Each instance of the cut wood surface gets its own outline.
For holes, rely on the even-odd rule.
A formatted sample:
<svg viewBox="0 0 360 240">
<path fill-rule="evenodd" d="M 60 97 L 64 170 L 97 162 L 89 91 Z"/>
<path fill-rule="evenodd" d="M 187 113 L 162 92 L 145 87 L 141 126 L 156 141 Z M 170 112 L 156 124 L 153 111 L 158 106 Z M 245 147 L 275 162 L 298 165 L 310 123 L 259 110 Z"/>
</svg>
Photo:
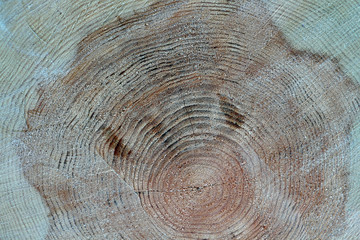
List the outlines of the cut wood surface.
<svg viewBox="0 0 360 240">
<path fill-rule="evenodd" d="M 2 150 L 0 162 L 0 239 L 295 239 L 360 239 L 360 168 L 359 164 L 360 52 L 360 1 L 264 1 L 260 0 L 208 1 L 46 1 L 0 1 L 0 56 L 1 124 L 0 133 Z"/>
</svg>

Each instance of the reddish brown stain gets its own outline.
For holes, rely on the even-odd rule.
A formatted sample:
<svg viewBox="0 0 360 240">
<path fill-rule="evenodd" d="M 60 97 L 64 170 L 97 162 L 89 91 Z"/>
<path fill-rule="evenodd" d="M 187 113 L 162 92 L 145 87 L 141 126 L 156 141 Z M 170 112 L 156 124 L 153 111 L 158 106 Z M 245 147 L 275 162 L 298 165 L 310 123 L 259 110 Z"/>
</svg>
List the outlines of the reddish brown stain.
<svg viewBox="0 0 360 240">
<path fill-rule="evenodd" d="M 36 105 L 36 108 L 28 110 L 26 113 L 27 115 L 25 116 L 26 124 L 26 128 L 24 131 L 24 132 L 33 130 L 33 129 L 29 120 L 31 118 L 38 115 L 41 115 L 44 109 L 46 104 L 44 101 L 45 98 L 44 97 L 45 89 L 41 88 L 40 87 L 37 91 L 39 98 L 39 99 Z"/>
<path fill-rule="evenodd" d="M 245 120 L 245 116 L 241 114 L 240 114 L 238 109 L 235 105 L 231 104 L 229 99 L 224 96 L 217 94 L 220 100 L 219 105 L 220 103 L 220 108 L 226 118 L 226 121 L 227 125 L 231 127 L 236 129 L 241 127 Z"/>
<path fill-rule="evenodd" d="M 109 149 L 112 153 L 113 151 L 114 159 L 121 157 L 122 158 L 128 158 L 131 154 L 132 153 L 131 149 L 128 149 L 126 145 L 123 142 L 123 138 L 120 138 L 118 135 L 119 133 L 115 131 L 110 128 L 106 128 L 103 133 L 104 133 L 105 136 L 107 136 L 107 140 L 105 140 L 106 144 L 108 144 Z"/>
</svg>

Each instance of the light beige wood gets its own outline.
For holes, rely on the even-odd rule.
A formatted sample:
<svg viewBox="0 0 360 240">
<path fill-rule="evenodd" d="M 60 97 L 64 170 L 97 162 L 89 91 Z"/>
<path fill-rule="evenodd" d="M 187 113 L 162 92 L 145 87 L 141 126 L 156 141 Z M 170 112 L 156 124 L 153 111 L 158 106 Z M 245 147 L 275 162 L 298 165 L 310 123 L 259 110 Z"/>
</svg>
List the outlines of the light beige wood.
<svg viewBox="0 0 360 240">
<path fill-rule="evenodd" d="M 0 162 L 0 239 L 355 239 L 359 233 L 359 140 L 359 41 L 356 23 L 360 18 L 358 1 L 347 1 L 345 5 L 335 1 L 196 1 L 47 1 L 0 2 L 0 37 L 1 145 L 3 149 Z"/>
</svg>

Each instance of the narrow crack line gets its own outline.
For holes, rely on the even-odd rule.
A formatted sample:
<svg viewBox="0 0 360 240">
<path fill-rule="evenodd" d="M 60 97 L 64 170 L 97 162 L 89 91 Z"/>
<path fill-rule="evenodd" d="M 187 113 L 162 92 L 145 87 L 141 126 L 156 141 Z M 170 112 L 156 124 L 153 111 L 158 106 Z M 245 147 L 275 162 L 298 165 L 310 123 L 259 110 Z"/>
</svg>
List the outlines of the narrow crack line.
<svg viewBox="0 0 360 240">
<path fill-rule="evenodd" d="M 134 192 L 139 194 L 142 193 L 167 193 L 186 192 L 198 192 L 204 189 L 209 188 L 216 186 L 226 185 L 230 185 L 231 183 L 212 183 L 214 184 L 209 184 L 201 186 L 191 186 L 179 189 L 161 190 L 155 189 L 141 190 L 134 190 Z M 233 184 L 238 185 L 239 183 L 238 181 L 231 184 Z"/>
</svg>

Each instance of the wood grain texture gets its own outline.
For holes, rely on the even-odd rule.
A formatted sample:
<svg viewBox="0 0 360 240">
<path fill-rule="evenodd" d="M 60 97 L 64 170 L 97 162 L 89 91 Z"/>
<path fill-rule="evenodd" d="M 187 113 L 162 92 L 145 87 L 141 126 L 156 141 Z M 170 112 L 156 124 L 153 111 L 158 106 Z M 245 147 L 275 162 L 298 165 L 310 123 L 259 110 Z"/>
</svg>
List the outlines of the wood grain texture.
<svg viewBox="0 0 360 240">
<path fill-rule="evenodd" d="M 62 56 L 65 70 L 52 76 L 50 81 L 33 81 L 31 90 L 24 99 L 24 122 L 15 133 L 11 128 L 5 142 L 12 137 L 17 143 L 14 149 L 23 176 L 19 176 L 34 196 L 35 209 L 42 208 L 45 222 L 37 225 L 37 229 L 47 229 L 35 239 L 311 239 L 351 239 L 359 228 L 348 226 L 356 220 L 349 221 L 349 196 L 353 196 L 351 172 L 354 143 L 351 134 L 357 126 L 360 94 L 355 74 L 347 74 L 342 58 L 345 54 L 334 56 L 327 52 L 298 47 L 287 34 L 279 18 L 281 2 L 250 1 L 165 1 L 150 3 L 136 11 L 98 22 L 81 39 L 58 46 L 75 50 L 67 57 L 57 51 L 49 56 Z M 9 222 L 1 232 L 5 238 L 15 239 Z M 94 19 L 104 19 L 99 9 Z M 291 4 L 284 9 L 297 9 Z M 51 37 L 39 36 L 49 42 Z M 12 190 L 7 184 L 5 193 Z"/>
</svg>

